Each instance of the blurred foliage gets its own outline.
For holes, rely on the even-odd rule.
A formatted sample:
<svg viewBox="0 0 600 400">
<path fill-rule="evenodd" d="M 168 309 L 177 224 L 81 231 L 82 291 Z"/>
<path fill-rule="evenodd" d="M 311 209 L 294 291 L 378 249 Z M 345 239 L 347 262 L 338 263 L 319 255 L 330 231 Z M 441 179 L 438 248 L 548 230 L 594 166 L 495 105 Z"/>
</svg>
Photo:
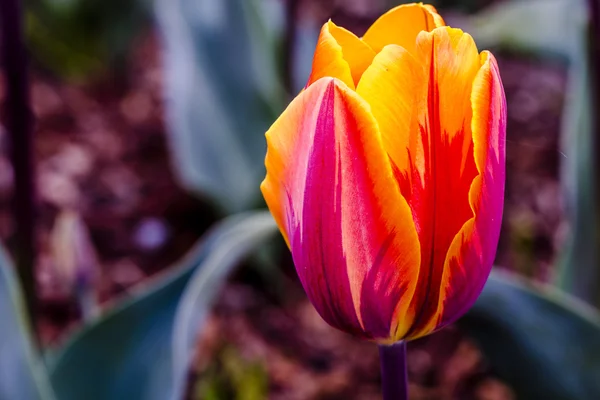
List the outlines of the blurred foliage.
<svg viewBox="0 0 600 400">
<path fill-rule="evenodd" d="M 523 221 L 520 223 L 515 225 L 509 238 L 511 247 L 515 249 L 515 258 L 513 262 L 514 270 L 528 277 L 536 277 L 535 257 L 535 230 L 531 223 L 527 221 Z"/>
<path fill-rule="evenodd" d="M 588 45 L 589 14 L 584 0 L 523 0 L 498 4 L 471 18 L 465 27 L 482 47 L 496 47 L 529 52 L 541 57 L 548 56 L 565 58 L 569 64 L 567 91 L 562 118 L 560 150 L 566 156 L 561 161 L 561 183 L 565 197 L 566 208 L 571 227 L 568 244 L 560 266 L 559 286 L 594 305 L 600 306 L 600 274 L 598 250 L 599 232 L 595 218 L 598 206 L 597 195 L 594 189 L 597 171 L 593 168 L 594 152 L 594 128 L 592 118 L 597 107 L 593 102 L 591 94 Z"/>
<path fill-rule="evenodd" d="M 172 354 L 174 365 L 175 382 L 174 387 L 174 398 L 182 397 L 186 386 L 187 372 L 190 366 L 200 328 L 210 312 L 210 308 L 232 270 L 249 254 L 266 245 L 265 240 L 272 237 L 278 230 L 270 214 L 265 211 L 256 211 L 228 218 L 229 223 L 223 226 L 221 239 L 212 246 L 210 255 L 205 259 L 190 279 L 179 302 L 173 327 Z M 228 225 L 232 228 L 225 229 Z"/>
<path fill-rule="evenodd" d="M 56 74 L 74 80 L 80 80 L 92 78 L 108 73 L 111 69 L 118 70 L 122 67 L 133 41 L 149 18 L 149 10 L 150 0 L 26 0 L 26 37 L 36 62 Z"/>
<path fill-rule="evenodd" d="M 212 302 L 215 293 L 227 276 L 227 272 L 267 237 L 277 230 L 269 213 L 262 211 L 229 217 L 216 225 L 182 260 L 179 264 L 168 269 L 166 273 L 152 284 L 140 288 L 127 300 L 103 316 L 90 323 L 54 354 L 48 355 L 50 375 L 58 400 L 104 400 L 115 399 L 150 400 L 179 399 L 186 388 L 190 358 L 193 353 L 193 337 L 189 337 L 188 333 L 195 333 Z M 188 285 L 191 274 L 197 268 L 199 272 Z M 187 354 L 181 355 L 181 346 Z M 198 292 L 198 282 L 203 290 Z"/>
<path fill-rule="evenodd" d="M 493 3 L 493 0 L 432 0 L 425 2 L 433 5 L 440 10 L 447 10 L 449 9 L 453 11 L 467 12 L 471 13 L 480 10 L 485 7 Z M 392 5 L 403 4 L 409 1 L 403 1 L 391 0 Z"/>
<path fill-rule="evenodd" d="M 179 266 L 174 267 L 158 281 L 143 288 L 129 299 L 96 320 L 88 322 L 86 326 L 53 354 L 48 355 L 50 377 L 58 399 L 65 400 L 87 399 L 91 400 L 118 399 L 168 400 L 172 385 L 172 370 L 170 350 L 171 331 L 177 303 L 192 269 L 206 256 L 207 248 L 202 244 L 191 250 Z"/>
<path fill-rule="evenodd" d="M 193 392 L 193 398 L 199 400 L 219 400 L 223 399 L 244 400 L 261 400 L 268 397 L 268 377 L 265 369 L 263 365 L 259 363 L 246 361 L 237 352 L 235 348 L 224 348 L 219 353 L 218 357 L 201 376 L 196 383 Z"/>
<path fill-rule="evenodd" d="M 265 132 L 284 107 L 284 92 L 276 58 L 278 44 L 281 39 L 283 11 L 279 2 L 271 0 L 158 0 L 156 11 L 164 39 L 165 51 L 167 110 L 171 143 L 176 169 L 184 186 L 195 193 L 212 199 L 226 213 L 242 210 L 260 204 L 259 183 L 264 176 Z"/>
<path fill-rule="evenodd" d="M 600 314 L 591 307 L 565 295 L 552 287 L 532 286 L 527 280 L 505 273 L 496 273 L 492 275 L 479 299 L 469 313 L 459 321 L 459 325 L 475 339 L 481 347 L 495 374 L 510 385 L 520 399 L 600 399 Z"/>
<path fill-rule="evenodd" d="M 506 48 L 512 50 L 520 50 L 530 52 L 539 56 L 556 55 L 567 58 L 575 68 L 578 63 L 585 61 L 587 57 L 585 50 L 587 39 L 587 27 L 589 23 L 589 18 L 586 5 L 584 0 L 513 0 L 496 4 L 469 18 L 468 23 L 464 28 L 474 35 L 479 47 Z"/>
<path fill-rule="evenodd" d="M 31 333 L 25 317 L 25 310 L 19 285 L 13 270 L 13 266 L 6 256 L 4 250 L 0 248 L 0 362 L 0 399 L 53 400 L 54 396 L 50 387 L 43 364 L 32 341 Z"/>
</svg>

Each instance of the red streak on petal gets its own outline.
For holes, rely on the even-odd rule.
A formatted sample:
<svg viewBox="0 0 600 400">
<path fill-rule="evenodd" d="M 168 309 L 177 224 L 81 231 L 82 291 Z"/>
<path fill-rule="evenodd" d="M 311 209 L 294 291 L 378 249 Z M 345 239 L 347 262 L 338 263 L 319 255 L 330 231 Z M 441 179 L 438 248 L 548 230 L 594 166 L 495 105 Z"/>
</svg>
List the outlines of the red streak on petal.
<svg viewBox="0 0 600 400">
<path fill-rule="evenodd" d="M 494 61 L 491 66 L 488 97 L 490 101 L 488 107 L 484 106 L 477 111 L 485 114 L 489 122 L 486 126 L 477 127 L 484 130 L 488 139 L 486 153 L 485 165 L 481 174 L 481 186 L 474 205 L 476 214 L 472 231 L 467 231 L 462 240 L 460 251 L 449 259 L 450 267 L 448 289 L 445 293 L 443 315 L 439 323 L 441 327 L 453 322 L 471 307 L 481 292 L 490 272 L 495 255 L 500 231 L 503 208 L 505 177 L 506 101 L 497 65 Z"/>
<path fill-rule="evenodd" d="M 468 116 L 460 132 L 446 132 L 440 117 L 440 95 L 436 75 L 435 44 L 432 39 L 432 47 L 427 98 L 427 108 L 426 126 L 420 126 L 420 135 L 424 151 L 424 171 L 420 172 L 414 161 L 415 155 L 409 152 L 410 168 L 410 175 L 395 168 L 395 173 L 402 193 L 407 200 L 411 208 L 421 246 L 421 261 L 417 289 L 411 303 L 411 307 L 415 312 L 415 318 L 406 338 L 418 333 L 433 319 L 440 319 L 436 314 L 445 259 L 450 244 L 465 222 L 473 216 L 468 197 L 471 183 L 478 174 L 473 155 L 472 141 L 465 156 L 463 148 L 466 133 L 463 127 L 470 122 Z"/>
</svg>

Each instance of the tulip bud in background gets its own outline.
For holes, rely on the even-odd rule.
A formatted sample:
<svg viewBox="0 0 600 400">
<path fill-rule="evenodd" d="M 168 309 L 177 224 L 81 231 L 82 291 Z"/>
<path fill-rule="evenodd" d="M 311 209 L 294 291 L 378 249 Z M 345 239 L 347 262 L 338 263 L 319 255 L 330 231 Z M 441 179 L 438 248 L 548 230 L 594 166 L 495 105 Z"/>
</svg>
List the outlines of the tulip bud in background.
<svg viewBox="0 0 600 400">
<path fill-rule="evenodd" d="M 76 296 L 84 321 L 98 315 L 98 302 L 94 283 L 96 278 L 98 267 L 97 255 L 90 239 L 88 229 L 78 213 L 68 210 L 60 213 L 57 217 L 50 236 L 50 245 L 55 267 L 60 276 L 64 286 Z"/>
<path fill-rule="evenodd" d="M 505 175 L 506 102 L 496 60 L 489 51 L 479 52 L 470 34 L 448 27 L 432 6 L 410 4 L 397 7 L 380 17 L 361 38 L 329 21 L 323 26 L 315 52 L 312 71 L 305 89 L 299 94 L 267 132 L 266 177 L 260 188 L 292 253 L 297 272 L 310 301 L 329 324 L 354 335 L 386 345 L 426 335 L 458 319 L 475 301 L 487 280 L 495 255 L 502 216 Z"/>
</svg>

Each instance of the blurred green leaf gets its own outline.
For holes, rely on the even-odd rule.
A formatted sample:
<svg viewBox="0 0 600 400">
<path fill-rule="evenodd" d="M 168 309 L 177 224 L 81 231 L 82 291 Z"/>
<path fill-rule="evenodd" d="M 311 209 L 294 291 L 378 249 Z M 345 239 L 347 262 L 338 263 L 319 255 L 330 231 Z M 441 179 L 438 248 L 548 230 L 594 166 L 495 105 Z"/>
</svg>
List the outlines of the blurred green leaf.
<svg viewBox="0 0 600 400">
<path fill-rule="evenodd" d="M 26 30 L 28 43 L 36 60 L 51 71 L 68 78 L 79 80 L 107 72 L 111 68 L 121 68 L 134 39 L 148 19 L 149 0 L 27 0 L 26 4 L 27 18 Z"/>
<path fill-rule="evenodd" d="M 183 290 L 194 269 L 207 262 L 213 266 L 214 254 L 220 254 L 225 247 L 233 254 L 246 251 L 245 244 L 238 241 L 236 232 L 241 229 L 251 240 L 251 231 L 260 236 L 262 222 L 266 217 L 266 211 L 229 217 L 221 222 L 173 268 L 169 268 L 167 274 L 155 280 L 152 284 L 141 287 L 131 298 L 96 321 L 92 322 L 76 335 L 56 355 L 49 355 L 51 380 L 59 400 L 108 400 L 116 399 L 139 400 L 164 400 L 170 398 L 173 389 L 172 336 L 174 317 Z M 242 246 L 237 250 L 236 245 Z"/>
<path fill-rule="evenodd" d="M 571 225 L 571 230 L 565 252 L 561 258 L 559 286 L 592 304 L 600 305 L 600 275 L 598 246 L 600 242 L 599 231 L 595 218 L 598 202 L 594 187 L 596 181 L 593 161 L 598 155 L 593 154 L 594 130 L 592 118 L 597 107 L 592 101 L 588 53 L 588 36 L 589 18 L 585 0 L 521 0 L 501 3 L 469 19 L 464 28 L 474 36 L 480 47 L 499 47 L 530 52 L 540 55 L 557 55 L 569 61 L 567 89 L 561 124 L 560 150 L 565 156 L 561 161 L 561 183 L 565 194 L 567 215 Z"/>
<path fill-rule="evenodd" d="M 481 347 L 495 374 L 513 388 L 518 399 L 579 400 L 600 398 L 600 321 L 600 315 L 586 304 L 562 294 L 554 288 L 528 285 L 526 280 L 507 273 L 493 272 L 476 304 L 458 323 L 476 340 Z"/>
<path fill-rule="evenodd" d="M 542 52 L 551 53 L 571 58 L 575 55 L 580 58 L 581 41 L 585 39 L 582 35 L 586 28 L 588 22 L 586 5 L 584 0 L 514 0 L 501 2 L 467 19 L 468 25 L 463 28 L 475 37 L 479 47 L 495 47 L 499 46 L 538 53 Z"/>
<path fill-rule="evenodd" d="M 267 212 L 260 212 L 237 225 L 236 230 L 232 230 L 228 237 L 224 238 L 219 245 L 215 246 L 211 254 L 205 259 L 189 282 L 178 306 L 173 336 L 174 372 L 176 385 L 174 394 L 172 398 L 181 398 L 186 386 L 187 373 L 192 356 L 198 334 L 218 292 L 235 266 L 262 242 L 277 232 L 277 227 L 271 215 Z"/>
<path fill-rule="evenodd" d="M 242 358 L 235 348 L 226 347 L 220 351 L 215 361 L 209 366 L 207 371 L 203 371 L 199 380 L 195 383 L 192 398 L 200 400 L 222 399 L 249 400 L 261 400 L 268 397 L 268 376 L 264 366 L 259 363 L 250 362 Z"/>
<path fill-rule="evenodd" d="M 486 6 L 487 6 L 495 0 L 431 0 L 427 2 L 434 5 L 437 9 L 443 13 L 444 10 L 448 10 L 466 12 L 474 12 L 481 9 Z M 406 1 L 390 0 L 387 1 L 393 5 L 397 5 Z"/>
<path fill-rule="evenodd" d="M 277 41 L 281 34 L 282 16 L 281 4 L 273 0 L 158 0 L 156 12 L 165 45 L 164 62 L 166 69 L 166 89 L 168 120 L 173 157 L 181 182 L 189 189 L 213 200 L 227 212 L 243 210 L 259 200 L 259 184 L 264 175 L 264 159 L 266 148 L 264 133 L 284 107 L 284 95 L 276 62 Z"/>
<path fill-rule="evenodd" d="M 32 338 L 25 316 L 25 310 L 18 282 L 13 272 L 12 266 L 3 250 L 0 249 L 0 366 L 0 399 L 49 400 L 54 399 L 47 377 L 45 368 L 32 343 Z"/>
<path fill-rule="evenodd" d="M 320 27 L 310 21 L 299 21 L 298 25 L 296 28 L 295 42 L 293 48 L 293 85 L 294 94 L 300 92 L 306 84 L 311 73 L 313 57 L 320 32 Z"/>
</svg>

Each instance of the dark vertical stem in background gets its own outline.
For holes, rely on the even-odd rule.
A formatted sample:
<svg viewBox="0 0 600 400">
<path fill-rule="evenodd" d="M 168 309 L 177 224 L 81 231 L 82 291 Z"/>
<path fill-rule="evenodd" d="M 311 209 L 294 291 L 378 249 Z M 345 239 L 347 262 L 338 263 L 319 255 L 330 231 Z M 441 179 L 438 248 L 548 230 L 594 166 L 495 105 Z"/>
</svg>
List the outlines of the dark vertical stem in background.
<svg viewBox="0 0 600 400">
<path fill-rule="evenodd" d="M 6 84 L 6 102 L 4 112 L 8 136 L 10 140 L 10 155 L 14 170 L 13 219 L 15 223 L 15 260 L 25 297 L 26 305 L 34 333 L 36 328 L 34 321 L 37 309 L 34 267 L 35 263 L 34 212 L 34 191 L 32 149 L 32 115 L 29 102 L 29 88 L 27 55 L 24 44 L 22 12 L 19 0 L 0 0 L 0 60 L 3 64 Z"/>
<path fill-rule="evenodd" d="M 390 346 L 379 345 L 379 350 L 381 370 L 383 400 L 408 400 L 408 378 L 406 360 L 406 342 L 403 341 Z"/>
<path fill-rule="evenodd" d="M 294 52 L 296 43 L 298 13 L 300 4 L 300 0 L 287 0 L 286 7 L 286 20 L 284 44 L 283 71 L 283 75 L 284 85 L 288 96 L 295 96 L 293 79 L 294 73 Z"/>
<path fill-rule="evenodd" d="M 590 44 L 589 48 L 591 64 L 591 74 L 594 81 L 594 100 L 598 102 L 598 96 L 600 93 L 600 79 L 598 79 L 600 75 L 599 71 L 600 65 L 600 0 L 588 0 L 590 15 L 591 26 L 590 27 L 590 38 L 589 42 Z M 600 114 L 594 112 L 596 123 L 600 118 Z M 595 126 L 596 132 L 600 127 L 598 124 Z M 600 143 L 597 140 L 596 144 Z"/>
<path fill-rule="evenodd" d="M 594 153 L 592 157 L 595 176 L 594 195 L 594 199 L 598 199 L 600 194 L 600 112 L 598 112 L 598 106 L 600 106 L 600 0 L 588 0 L 591 24 L 589 34 L 590 76 L 593 84 L 592 88 L 591 99 L 593 106 L 591 107 L 593 118 L 592 136 Z M 596 229 L 600 230 L 600 205 L 596 204 L 596 216 Z M 596 238 L 600 238 L 600 231 L 597 231 Z M 596 301 L 600 303 L 600 298 L 596 295 Z M 595 244 L 600 247 L 600 242 Z"/>
</svg>

